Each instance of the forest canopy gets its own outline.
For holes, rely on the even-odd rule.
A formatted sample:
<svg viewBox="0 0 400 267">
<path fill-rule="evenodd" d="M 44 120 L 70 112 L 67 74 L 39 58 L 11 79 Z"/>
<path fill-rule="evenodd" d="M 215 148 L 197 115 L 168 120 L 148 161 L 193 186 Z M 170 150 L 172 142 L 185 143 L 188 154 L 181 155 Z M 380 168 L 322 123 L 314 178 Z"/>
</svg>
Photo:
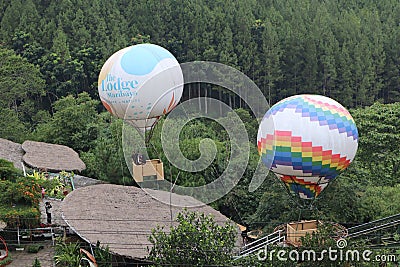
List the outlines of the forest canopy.
<svg viewBox="0 0 400 267">
<path fill-rule="evenodd" d="M 400 52 L 398 46 L 400 38 L 400 4 L 397 0 L 377 1 L 336 1 L 320 1 L 316 0 L 298 1 L 289 0 L 279 1 L 262 0 L 236 1 L 150 1 L 62 0 L 58 1 L 40 0 L 4 0 L 0 7 L 0 35 L 2 46 L 13 50 L 31 63 L 38 66 L 46 84 L 47 96 L 51 102 L 60 97 L 85 91 L 96 98 L 96 81 L 101 66 L 112 53 L 126 46 L 143 42 L 150 42 L 161 45 L 171 51 L 180 63 L 197 60 L 214 61 L 235 67 L 253 79 L 272 104 L 290 95 L 302 93 L 318 93 L 334 98 L 348 108 L 369 105 L 376 101 L 393 102 L 400 99 Z M 239 107 L 241 102 L 236 100 L 235 107 Z M 44 107 L 49 108 L 49 103 L 43 103 Z"/>
<path fill-rule="evenodd" d="M 106 59 L 119 49 L 130 45 L 149 42 L 160 45 L 171 51 L 180 63 L 198 60 L 219 62 L 240 70 L 255 82 L 271 105 L 288 96 L 305 93 L 320 94 L 333 98 L 351 111 L 360 132 L 359 153 L 349 170 L 339 177 L 321 198 L 317 206 L 323 211 L 322 218 L 351 223 L 371 220 L 389 215 L 399 208 L 394 200 L 399 198 L 400 173 L 399 169 L 400 95 L 400 2 L 396 0 L 377 1 L 367 0 L 308 0 L 304 1 L 240 0 L 236 1 L 182 0 L 157 1 L 99 0 L 3 0 L 0 4 L 0 137 L 19 142 L 30 139 L 67 145 L 78 151 L 88 167 L 84 174 L 113 183 L 134 184 L 125 163 L 121 143 L 122 121 L 111 117 L 100 104 L 97 89 L 98 74 Z M 247 189 L 258 159 L 255 143 L 258 123 L 241 99 L 220 87 L 208 85 L 189 85 L 185 87 L 183 99 L 207 96 L 218 98 L 237 110 L 249 134 L 252 155 L 244 177 L 230 193 L 212 205 L 238 222 L 257 226 L 290 220 L 298 217 L 280 184 L 270 175 L 261 188 L 250 195 Z M 178 184 L 189 186 L 200 185 L 211 181 L 223 172 L 228 154 L 226 134 L 218 124 L 203 120 L 196 120 L 187 127 L 179 145 L 188 158 L 197 158 L 199 154 L 198 145 L 202 138 L 214 137 L 220 154 L 209 168 L 199 173 L 181 173 Z M 154 156 L 159 155 L 162 149 L 157 128 L 154 137 Z M 379 201 L 379 208 L 369 208 L 379 197 L 380 193 L 389 195 Z M 178 171 L 172 167 L 165 172 L 176 176 Z M 208 103 L 198 100 L 200 110 Z"/>
</svg>

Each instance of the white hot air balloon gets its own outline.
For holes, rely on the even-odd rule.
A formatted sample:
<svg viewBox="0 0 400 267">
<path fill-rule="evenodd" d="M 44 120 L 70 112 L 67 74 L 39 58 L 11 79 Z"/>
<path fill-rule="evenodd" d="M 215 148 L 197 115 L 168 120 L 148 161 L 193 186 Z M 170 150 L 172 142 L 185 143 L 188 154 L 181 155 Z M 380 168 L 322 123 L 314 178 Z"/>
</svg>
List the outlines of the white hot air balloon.
<svg viewBox="0 0 400 267">
<path fill-rule="evenodd" d="M 102 103 L 109 112 L 115 116 L 123 119 L 143 131 L 152 129 L 160 117 L 173 109 L 177 104 L 182 96 L 183 88 L 183 75 L 179 64 L 175 57 L 167 50 L 157 45 L 151 44 L 139 44 L 122 49 L 113 54 L 105 63 L 101 70 L 98 81 L 98 90 Z"/>
</svg>

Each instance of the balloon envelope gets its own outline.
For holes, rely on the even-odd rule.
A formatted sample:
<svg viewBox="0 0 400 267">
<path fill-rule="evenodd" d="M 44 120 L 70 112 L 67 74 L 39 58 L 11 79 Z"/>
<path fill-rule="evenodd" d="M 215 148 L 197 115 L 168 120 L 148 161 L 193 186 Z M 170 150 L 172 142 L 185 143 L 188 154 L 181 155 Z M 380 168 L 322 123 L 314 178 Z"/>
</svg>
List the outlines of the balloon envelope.
<svg viewBox="0 0 400 267">
<path fill-rule="evenodd" d="M 98 81 L 98 89 L 101 101 L 108 111 L 115 116 L 133 123 L 136 127 L 145 129 L 150 127 L 156 122 L 159 117 L 173 109 L 180 99 L 183 91 L 183 75 L 179 63 L 169 51 L 157 45 L 151 44 L 139 44 L 122 49 L 113 54 L 105 63 L 101 70 Z"/>
<path fill-rule="evenodd" d="M 344 107 L 334 100 L 324 96 L 314 95 L 297 95 L 285 99 L 277 103 L 267 111 L 260 125 L 257 138 L 258 150 L 264 164 L 283 182 L 290 193 L 304 199 L 314 199 L 322 192 L 327 185 L 349 165 L 354 158 L 358 147 L 358 132 L 354 121 L 350 114 Z"/>
</svg>

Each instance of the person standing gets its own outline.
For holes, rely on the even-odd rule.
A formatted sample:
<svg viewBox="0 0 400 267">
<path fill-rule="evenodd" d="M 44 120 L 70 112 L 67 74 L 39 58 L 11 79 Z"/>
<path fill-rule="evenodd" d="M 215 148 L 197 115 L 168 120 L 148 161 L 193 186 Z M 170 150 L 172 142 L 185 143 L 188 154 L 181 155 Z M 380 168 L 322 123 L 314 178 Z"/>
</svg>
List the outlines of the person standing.
<svg viewBox="0 0 400 267">
<path fill-rule="evenodd" d="M 46 202 L 45 204 L 45 208 L 47 217 L 47 224 L 51 224 L 52 217 L 51 216 L 51 212 L 50 210 L 52 207 L 50 202 Z"/>
</svg>

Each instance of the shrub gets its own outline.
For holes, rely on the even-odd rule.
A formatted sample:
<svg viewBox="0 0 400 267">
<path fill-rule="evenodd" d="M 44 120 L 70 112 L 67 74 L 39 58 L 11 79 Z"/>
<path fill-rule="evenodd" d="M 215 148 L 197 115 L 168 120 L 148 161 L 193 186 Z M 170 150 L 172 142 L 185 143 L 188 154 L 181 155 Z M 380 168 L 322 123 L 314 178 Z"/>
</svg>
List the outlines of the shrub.
<svg viewBox="0 0 400 267">
<path fill-rule="evenodd" d="M 27 248 L 27 252 L 30 253 L 35 253 L 40 252 L 38 251 L 44 248 L 42 245 L 29 245 Z"/>
<path fill-rule="evenodd" d="M 12 207 L 8 207 L 0 206 L 0 220 L 6 222 L 8 227 L 16 227 L 18 226 L 22 228 L 30 228 L 39 226 L 40 222 L 40 212 L 37 207 L 24 206 Z"/>
<path fill-rule="evenodd" d="M 176 220 L 179 224 L 166 231 L 162 228 L 158 227 L 152 230 L 149 240 L 153 245 L 149 252 L 149 260 L 161 265 L 197 266 L 225 266 L 229 264 L 232 258 L 235 241 L 237 237 L 237 230 L 232 224 L 228 222 L 223 226 L 217 224 L 212 216 L 200 213 L 184 211 L 178 214 Z"/>
<path fill-rule="evenodd" d="M 33 263 L 32 267 L 41 267 L 41 263 L 40 262 L 36 257 Z"/>
<path fill-rule="evenodd" d="M 16 178 L 22 176 L 22 171 L 14 167 L 13 163 L 3 159 L 0 159 L 0 180 L 6 180 L 15 181 Z"/>
</svg>

